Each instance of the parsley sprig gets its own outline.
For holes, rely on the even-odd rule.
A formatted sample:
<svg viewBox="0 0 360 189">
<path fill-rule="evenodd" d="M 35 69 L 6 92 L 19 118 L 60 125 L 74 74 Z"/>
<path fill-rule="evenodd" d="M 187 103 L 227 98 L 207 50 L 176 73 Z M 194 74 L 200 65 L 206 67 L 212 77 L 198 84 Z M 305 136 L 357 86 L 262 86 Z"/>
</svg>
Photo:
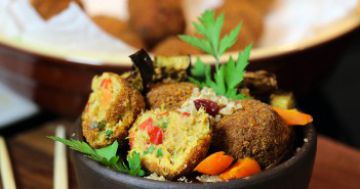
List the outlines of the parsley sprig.
<svg viewBox="0 0 360 189">
<path fill-rule="evenodd" d="M 211 66 L 204 63 L 198 56 L 194 65 L 191 69 L 191 74 L 190 81 L 197 84 L 201 87 L 210 87 L 219 95 L 225 96 L 232 99 L 242 99 L 247 98 L 242 94 L 238 94 L 238 87 L 243 80 L 246 66 L 247 66 L 252 46 L 250 45 L 245 48 L 245 50 L 239 53 L 237 59 L 230 57 L 226 64 L 220 64 L 220 57 L 231 47 L 236 43 L 238 34 L 239 34 L 241 28 L 241 24 L 237 25 L 230 33 L 221 38 L 221 31 L 224 21 L 224 14 L 222 14 L 216 18 L 214 11 L 207 10 L 199 18 L 199 23 L 194 22 L 193 25 L 195 28 L 197 33 L 201 35 L 201 37 L 186 35 L 180 35 L 179 37 L 184 41 L 192 45 L 213 56 L 216 62 L 215 74 L 212 76 Z"/>
<path fill-rule="evenodd" d="M 128 166 L 126 164 L 117 154 L 118 149 L 119 145 L 117 141 L 110 145 L 103 148 L 97 149 L 93 149 L 90 145 L 83 141 L 75 140 L 71 139 L 69 140 L 54 136 L 47 136 L 52 140 L 60 142 L 68 146 L 72 149 L 76 151 L 80 152 L 84 154 L 90 158 L 116 171 L 123 173 L 129 174 L 135 176 L 144 176 L 145 174 L 141 167 L 140 154 L 136 152 L 131 153 L 127 156 Z"/>
</svg>

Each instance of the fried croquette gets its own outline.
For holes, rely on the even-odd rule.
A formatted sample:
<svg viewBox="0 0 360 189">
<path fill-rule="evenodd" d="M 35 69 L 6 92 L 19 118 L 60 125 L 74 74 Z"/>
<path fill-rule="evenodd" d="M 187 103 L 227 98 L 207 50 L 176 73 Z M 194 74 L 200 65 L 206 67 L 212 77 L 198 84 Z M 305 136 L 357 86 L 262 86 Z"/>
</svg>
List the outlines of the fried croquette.
<svg viewBox="0 0 360 189">
<path fill-rule="evenodd" d="M 89 98 L 88 103 L 82 115 L 82 128 L 83 134 L 87 141 L 92 147 L 97 148 L 107 146 L 116 140 L 120 141 L 126 137 L 128 129 L 135 120 L 137 116 L 145 107 L 144 100 L 140 92 L 134 89 L 123 79 L 119 75 L 112 73 L 105 73 L 100 76 L 95 77 L 92 82 L 92 92 Z"/>
<path fill-rule="evenodd" d="M 68 7 L 71 2 L 75 2 L 80 6 L 82 6 L 81 0 L 30 0 L 30 2 L 32 5 L 41 16 L 43 18 L 46 20 L 47 20 L 57 15 Z"/>
<path fill-rule="evenodd" d="M 274 3 L 275 5 L 275 0 L 246 0 L 250 3 L 254 5 L 254 7 L 255 7 L 264 15 L 268 13 L 273 7 Z M 232 0 L 235 1 L 237 0 Z"/>
<path fill-rule="evenodd" d="M 141 154 L 141 162 L 146 169 L 159 175 L 171 180 L 177 177 L 193 171 L 194 167 L 206 156 L 210 144 L 212 131 L 209 122 L 208 114 L 203 111 L 199 111 L 192 114 L 185 114 L 175 111 L 170 111 L 159 109 L 154 109 L 146 112 L 139 116 L 129 132 L 129 138 L 131 150 L 129 154 L 135 151 Z"/>
<path fill-rule="evenodd" d="M 238 38 L 238 43 L 248 44 L 250 40 L 253 43 L 257 41 L 261 36 L 263 32 L 264 28 L 263 16 L 254 6 L 246 1 L 228 1 L 230 2 L 225 1 L 223 5 L 215 10 L 218 15 L 224 13 L 225 18 L 224 22 L 223 31 L 222 35 L 229 33 L 234 27 L 240 23 L 242 23 L 242 27 L 243 33 L 240 34 Z M 235 46 L 242 47 L 245 45 L 235 44 Z M 239 50 L 241 49 L 236 49 Z"/>
<path fill-rule="evenodd" d="M 146 42 L 149 47 L 153 47 L 156 43 L 170 36 L 171 36 L 183 33 L 185 30 L 185 19 L 183 13 L 182 0 L 130 0 L 128 2 L 129 17 L 129 21 L 130 25 L 142 39 Z"/>
<path fill-rule="evenodd" d="M 144 48 L 144 45 L 140 37 L 131 29 L 127 23 L 120 20 L 116 18 L 107 16 L 96 16 L 92 17 L 92 19 L 101 29 L 113 36 L 136 48 Z"/>
<path fill-rule="evenodd" d="M 244 107 L 231 115 L 225 116 L 217 123 L 214 129 L 214 139 L 213 143 L 215 148 L 223 150 L 227 153 L 231 154 L 234 158 L 240 159 L 246 157 L 251 157 L 256 159 L 260 164 L 264 168 L 277 163 L 283 158 L 286 153 L 292 147 L 293 132 L 292 128 L 287 126 L 282 120 L 277 113 L 272 110 L 270 106 L 259 101 L 255 100 L 243 100 L 240 104 Z"/>
<path fill-rule="evenodd" d="M 195 55 L 202 54 L 202 51 L 181 40 L 181 39 L 176 36 L 172 36 L 162 41 L 153 49 L 153 53 L 156 55 L 161 56 L 172 56 L 191 55 Z"/>
<path fill-rule="evenodd" d="M 158 108 L 162 107 L 166 109 L 176 109 L 178 108 L 191 96 L 193 89 L 197 87 L 197 86 L 191 83 L 187 82 L 173 82 L 169 83 L 161 83 L 153 85 L 150 90 L 147 94 L 147 102 L 151 109 Z"/>
</svg>

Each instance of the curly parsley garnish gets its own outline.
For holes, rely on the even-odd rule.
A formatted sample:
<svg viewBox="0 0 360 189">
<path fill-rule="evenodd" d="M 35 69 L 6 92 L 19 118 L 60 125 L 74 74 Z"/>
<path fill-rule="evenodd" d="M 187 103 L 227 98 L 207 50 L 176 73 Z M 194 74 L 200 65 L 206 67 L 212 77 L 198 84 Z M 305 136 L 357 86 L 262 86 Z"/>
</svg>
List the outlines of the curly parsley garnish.
<svg viewBox="0 0 360 189">
<path fill-rule="evenodd" d="M 69 140 L 54 136 L 47 136 L 52 140 L 60 142 L 68 146 L 72 149 L 79 152 L 84 154 L 95 161 L 99 162 L 99 163 L 108 167 L 118 172 L 129 174 L 135 176 L 144 176 L 145 174 L 144 170 L 142 170 L 141 166 L 140 155 L 135 152 L 127 156 L 127 160 L 129 165 L 128 167 L 125 162 L 117 155 L 119 145 L 117 141 L 110 145 L 103 148 L 97 149 L 92 148 L 90 145 L 83 141 L 75 140 L 71 139 Z"/>
<path fill-rule="evenodd" d="M 214 11 L 207 10 L 199 18 L 199 23 L 194 22 L 193 24 L 196 29 L 196 32 L 202 36 L 198 37 L 187 35 L 180 35 L 179 37 L 184 41 L 192 45 L 213 56 L 216 62 L 216 65 L 214 77 L 212 77 L 210 65 L 206 64 L 198 57 L 194 65 L 191 69 L 191 74 L 190 81 L 197 84 L 201 87 L 210 87 L 219 95 L 225 96 L 232 99 L 242 99 L 247 98 L 242 94 L 238 94 L 238 87 L 242 81 L 244 76 L 246 65 L 247 67 L 252 45 L 247 46 L 244 51 L 239 53 L 237 59 L 230 57 L 226 64 L 220 64 L 220 57 L 231 47 L 236 43 L 238 34 L 239 34 L 241 28 L 241 24 L 237 25 L 230 33 L 221 38 L 221 31 L 224 21 L 224 15 L 222 14 L 216 18 Z"/>
</svg>

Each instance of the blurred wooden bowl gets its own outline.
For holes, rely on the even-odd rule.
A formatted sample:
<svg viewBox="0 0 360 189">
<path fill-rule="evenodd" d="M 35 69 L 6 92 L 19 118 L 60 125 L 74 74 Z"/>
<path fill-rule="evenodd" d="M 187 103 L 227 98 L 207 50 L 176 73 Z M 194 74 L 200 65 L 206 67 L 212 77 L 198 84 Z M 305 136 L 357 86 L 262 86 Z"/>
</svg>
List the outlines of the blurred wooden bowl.
<svg viewBox="0 0 360 189">
<path fill-rule="evenodd" d="M 78 57 L 70 57 L 42 49 L 36 48 L 30 45 L 25 45 L 16 40 L 9 39 L 0 35 L 0 80 L 24 96 L 34 101 L 44 109 L 65 116 L 78 116 L 83 108 L 89 94 L 91 78 L 95 75 L 105 71 L 110 71 L 120 73 L 129 69 L 131 65 L 130 59 L 126 56 L 102 56 L 100 58 L 95 55 L 89 55 L 83 54 Z M 333 25 L 323 32 L 317 34 L 313 37 L 299 43 L 280 46 L 254 49 L 251 54 L 249 70 L 265 69 L 277 74 L 279 84 L 282 89 L 294 91 L 298 95 L 304 94 L 317 86 L 322 79 L 325 78 L 338 62 L 340 56 L 353 35 L 360 25 L 360 10 L 356 9 L 354 13 L 337 23 Z M 202 56 L 203 60 L 208 63 L 213 63 L 213 59 L 208 56 Z M 237 54 L 234 52 L 226 55 L 220 59 L 223 63 L 229 56 Z"/>
</svg>

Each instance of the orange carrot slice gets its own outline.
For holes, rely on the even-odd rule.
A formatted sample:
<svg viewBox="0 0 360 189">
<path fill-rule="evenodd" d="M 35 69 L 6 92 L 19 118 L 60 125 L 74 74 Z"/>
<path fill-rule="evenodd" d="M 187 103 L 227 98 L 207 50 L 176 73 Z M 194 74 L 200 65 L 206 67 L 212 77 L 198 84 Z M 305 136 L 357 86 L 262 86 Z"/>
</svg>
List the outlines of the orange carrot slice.
<svg viewBox="0 0 360 189">
<path fill-rule="evenodd" d="M 226 181 L 233 179 L 237 179 L 247 177 L 258 173 L 261 172 L 261 169 L 257 161 L 251 158 L 246 157 L 246 158 L 238 160 L 232 167 L 223 173 L 218 176 L 223 180 Z"/>
<path fill-rule="evenodd" d="M 274 111 L 276 111 L 285 122 L 286 124 L 291 126 L 294 125 L 306 125 L 314 121 L 311 115 L 307 114 L 301 112 L 296 109 L 283 109 L 275 107 L 272 107 Z"/>
<path fill-rule="evenodd" d="M 231 156 L 227 155 L 225 155 L 225 152 L 221 151 L 212 154 L 206 158 L 197 165 L 194 170 L 201 173 L 209 175 L 217 175 L 221 173 L 227 169 L 231 164 L 233 162 L 233 158 Z"/>
</svg>

